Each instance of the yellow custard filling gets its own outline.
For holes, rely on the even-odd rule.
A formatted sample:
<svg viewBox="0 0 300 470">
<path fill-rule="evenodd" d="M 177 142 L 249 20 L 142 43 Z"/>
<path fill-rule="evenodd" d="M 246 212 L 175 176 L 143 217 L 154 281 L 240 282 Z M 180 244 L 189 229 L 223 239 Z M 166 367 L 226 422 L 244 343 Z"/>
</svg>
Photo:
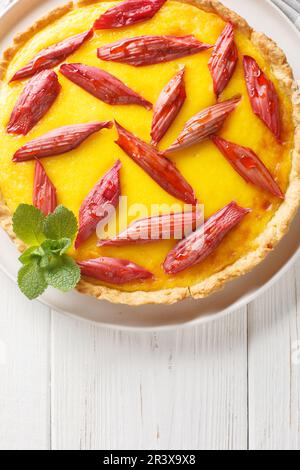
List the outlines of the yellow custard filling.
<svg viewBox="0 0 300 470">
<path fill-rule="evenodd" d="M 176 242 L 169 241 L 124 247 L 96 247 L 97 237 L 93 236 L 77 251 L 71 253 L 79 260 L 107 256 L 128 259 L 150 270 L 155 276 L 155 280 L 120 287 L 125 291 L 146 290 L 191 286 L 230 265 L 255 247 L 255 239 L 264 229 L 280 205 L 280 201 L 267 193 L 245 182 L 235 171 L 209 140 L 183 151 L 175 153 L 171 158 L 194 189 L 197 197 L 205 209 L 206 218 L 233 200 L 252 211 L 237 228 L 226 237 L 219 248 L 204 262 L 175 276 L 166 275 L 161 266 L 167 254 Z M 0 96 L 0 187 L 5 200 L 12 213 L 20 203 L 32 204 L 34 162 L 12 163 L 13 154 L 27 142 L 63 125 L 116 119 L 120 124 L 149 143 L 152 113 L 139 106 L 110 106 L 98 100 L 68 80 L 57 71 L 62 88 L 60 95 L 48 113 L 26 137 L 8 135 L 5 130 L 12 111 L 26 81 L 8 82 L 12 75 L 30 61 L 41 49 L 89 29 L 95 20 L 116 2 L 101 3 L 75 9 L 34 36 L 22 49 L 10 63 Z M 99 31 L 65 62 L 77 62 L 99 67 L 113 74 L 142 96 L 154 104 L 163 88 L 182 66 L 187 67 L 185 76 L 187 99 L 179 115 L 159 145 L 162 150 L 174 142 L 188 118 L 216 102 L 212 81 L 207 65 L 212 51 L 203 52 L 167 63 L 138 68 L 116 63 L 100 61 L 96 54 L 97 48 L 122 38 L 145 35 L 194 35 L 202 42 L 214 44 L 225 26 L 221 18 L 190 5 L 169 0 L 153 19 L 127 28 Z M 283 191 L 287 188 L 291 164 L 291 150 L 293 143 L 292 106 L 271 72 L 268 64 L 246 36 L 236 31 L 235 38 L 240 57 L 236 72 L 220 99 L 227 99 L 239 93 L 243 96 L 242 102 L 227 120 L 220 135 L 226 139 L 253 149 L 269 169 Z M 114 128 L 96 134 L 83 143 L 79 148 L 65 155 L 43 159 L 46 171 L 57 189 L 58 201 L 77 214 L 84 198 L 117 159 L 122 161 L 121 178 L 122 195 L 128 197 L 128 222 L 132 221 L 145 215 L 134 211 L 134 204 L 143 204 L 150 209 L 151 204 L 183 204 L 164 191 L 115 144 L 117 133 Z M 253 113 L 248 98 L 241 59 L 244 54 L 251 55 L 274 82 L 280 97 L 283 128 L 284 144 L 280 146 L 270 131 Z"/>
</svg>

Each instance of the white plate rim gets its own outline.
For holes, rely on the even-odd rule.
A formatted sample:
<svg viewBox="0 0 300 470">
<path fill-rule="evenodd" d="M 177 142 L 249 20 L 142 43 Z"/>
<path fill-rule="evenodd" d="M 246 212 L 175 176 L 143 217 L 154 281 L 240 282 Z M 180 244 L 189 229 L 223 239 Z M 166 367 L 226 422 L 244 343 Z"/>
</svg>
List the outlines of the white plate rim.
<svg viewBox="0 0 300 470">
<path fill-rule="evenodd" d="M 45 299 L 40 299 L 39 302 L 51 309 L 59 312 L 64 315 L 78 320 L 79 319 L 90 324 L 119 330 L 130 331 L 169 331 L 180 328 L 185 328 L 217 320 L 241 308 L 251 302 L 270 288 L 293 266 L 300 254 L 300 245 L 298 249 L 294 254 L 282 267 L 282 268 L 265 283 L 254 292 L 235 302 L 234 307 L 232 305 L 220 312 L 215 313 L 211 315 L 201 316 L 189 321 L 173 324 L 154 326 L 134 326 L 118 325 L 114 324 L 97 322 L 83 317 L 53 305 Z M 282 17 L 282 21 L 289 24 L 289 27 L 292 28 L 300 40 L 300 32 L 296 27 L 280 9 L 280 8 L 269 0 L 262 0 L 272 8 Z M 14 0 L 1 12 L 0 21 L 15 7 L 23 1 L 21 0 Z M 0 268 L 12 281 L 16 282 L 15 277 L 2 265 L 0 259 Z"/>
</svg>

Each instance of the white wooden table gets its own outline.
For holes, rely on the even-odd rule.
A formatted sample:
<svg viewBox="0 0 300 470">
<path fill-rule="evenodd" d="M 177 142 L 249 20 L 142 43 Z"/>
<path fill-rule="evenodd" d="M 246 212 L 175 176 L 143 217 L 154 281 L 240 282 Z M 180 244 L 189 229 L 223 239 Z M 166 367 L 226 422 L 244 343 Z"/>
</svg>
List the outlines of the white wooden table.
<svg viewBox="0 0 300 470">
<path fill-rule="evenodd" d="M 138 333 L 118 332 L 89 325 L 79 320 L 68 318 L 37 303 L 32 303 L 23 298 L 14 284 L 0 272 L 0 449 L 202 449 L 300 449 L 300 355 L 296 353 L 300 346 L 300 261 L 273 288 L 253 303 L 219 321 L 190 329 L 159 333 Z M 0 9 L 9 1 L 0 0 Z"/>
</svg>

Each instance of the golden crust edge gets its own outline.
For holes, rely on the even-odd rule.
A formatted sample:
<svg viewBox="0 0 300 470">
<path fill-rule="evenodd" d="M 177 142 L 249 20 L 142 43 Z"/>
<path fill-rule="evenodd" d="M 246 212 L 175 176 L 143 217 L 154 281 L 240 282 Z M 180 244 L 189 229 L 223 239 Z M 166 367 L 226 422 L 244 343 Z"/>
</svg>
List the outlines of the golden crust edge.
<svg viewBox="0 0 300 470">
<path fill-rule="evenodd" d="M 274 75 L 290 94 L 293 104 L 293 113 L 295 128 L 294 148 L 292 158 L 292 167 L 290 177 L 290 181 L 285 200 L 277 211 L 265 230 L 256 240 L 258 248 L 237 261 L 220 272 L 191 287 L 168 289 L 150 292 L 141 291 L 131 292 L 126 292 L 103 286 L 93 284 L 87 280 L 82 279 L 76 288 L 78 292 L 103 300 L 135 306 L 147 304 L 166 304 L 170 305 L 190 297 L 197 299 L 203 298 L 222 288 L 228 282 L 247 273 L 260 263 L 277 244 L 288 231 L 290 223 L 294 217 L 300 202 L 300 94 L 291 69 L 284 53 L 278 45 L 264 34 L 255 32 L 244 19 L 218 1 L 214 0 L 175 0 L 184 3 L 188 3 L 208 12 L 217 14 L 227 21 L 231 21 L 235 27 L 248 36 L 260 51 L 270 62 Z M 13 45 L 6 50 L 0 63 L 0 85 L 9 62 L 33 35 L 77 7 L 100 2 L 96 0 L 78 0 L 76 4 L 70 2 L 64 6 L 55 9 L 39 20 L 24 32 L 14 38 Z M 0 224 L 8 234 L 21 252 L 27 247 L 13 234 L 12 216 L 0 193 Z"/>
<path fill-rule="evenodd" d="M 69 3 L 63 6 L 56 8 L 49 13 L 42 17 L 38 20 L 31 26 L 25 31 L 16 35 L 13 40 L 13 44 L 3 52 L 2 57 L 0 61 L 0 81 L 2 80 L 6 71 L 8 64 L 17 53 L 26 43 L 30 39 L 38 32 L 40 31 L 50 24 L 59 19 L 72 10 L 74 6 L 73 2 L 69 2 Z"/>
</svg>

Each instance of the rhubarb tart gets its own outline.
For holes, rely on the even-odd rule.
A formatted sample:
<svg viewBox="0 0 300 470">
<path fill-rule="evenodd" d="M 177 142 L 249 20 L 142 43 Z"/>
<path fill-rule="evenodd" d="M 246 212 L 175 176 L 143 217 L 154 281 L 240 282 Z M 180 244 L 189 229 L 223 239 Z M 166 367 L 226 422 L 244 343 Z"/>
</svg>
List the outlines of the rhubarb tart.
<svg viewBox="0 0 300 470">
<path fill-rule="evenodd" d="M 19 279 L 30 298 L 36 297 L 49 285 L 67 290 L 67 285 L 75 286 L 79 292 L 117 303 L 136 305 L 151 303 L 170 304 L 189 297 L 202 298 L 256 267 L 277 244 L 287 231 L 298 207 L 300 198 L 300 107 L 299 92 L 284 53 L 272 40 L 254 30 L 240 17 L 216 0 L 126 0 L 121 2 L 89 1 L 70 3 L 51 12 L 15 38 L 12 46 L 4 52 L 0 68 L 0 188 L 1 192 L 0 223 L 23 253 L 20 259 L 24 266 Z M 33 244 L 28 236 L 29 224 L 37 223 L 42 234 Z M 38 280 L 36 292 L 31 291 L 33 279 Z"/>
</svg>

